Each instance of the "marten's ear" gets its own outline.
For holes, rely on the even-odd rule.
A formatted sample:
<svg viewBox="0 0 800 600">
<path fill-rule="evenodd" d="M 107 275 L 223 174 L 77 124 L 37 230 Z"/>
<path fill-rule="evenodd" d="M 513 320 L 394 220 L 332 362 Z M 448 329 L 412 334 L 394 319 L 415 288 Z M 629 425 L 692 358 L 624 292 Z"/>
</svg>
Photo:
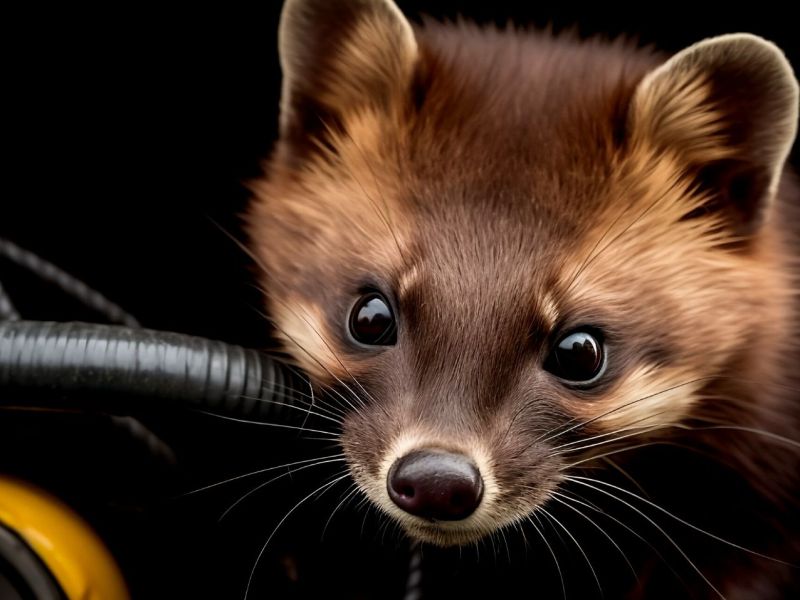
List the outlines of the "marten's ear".
<svg viewBox="0 0 800 600">
<path fill-rule="evenodd" d="M 786 58 L 774 44 L 749 34 L 733 34 L 707 39 L 682 51 L 645 77 L 634 94 L 629 115 L 629 132 L 634 144 L 641 143 L 678 157 L 710 198 L 708 209 L 725 211 L 743 235 L 752 232 L 762 219 L 774 193 L 797 130 L 798 110 L 798 83 Z"/>
<path fill-rule="evenodd" d="M 333 126 L 346 112 L 362 109 L 366 106 L 385 106 L 408 86 L 417 58 L 417 45 L 411 26 L 392 0 L 286 0 L 282 13 L 279 34 L 279 48 L 283 79 L 280 125 L 282 139 L 291 144 L 303 143 L 321 132 L 323 128 Z"/>
</svg>

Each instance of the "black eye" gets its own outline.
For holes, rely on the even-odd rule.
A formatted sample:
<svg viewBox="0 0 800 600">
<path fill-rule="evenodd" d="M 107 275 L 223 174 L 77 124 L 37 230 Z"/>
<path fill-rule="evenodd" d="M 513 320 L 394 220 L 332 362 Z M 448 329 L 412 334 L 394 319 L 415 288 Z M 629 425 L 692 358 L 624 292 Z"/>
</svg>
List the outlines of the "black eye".
<svg viewBox="0 0 800 600">
<path fill-rule="evenodd" d="M 353 307 L 350 316 L 350 332 L 354 339 L 362 344 L 382 346 L 394 345 L 396 341 L 396 324 L 394 316 L 388 302 L 382 294 L 374 292 L 362 296 Z"/>
<path fill-rule="evenodd" d="M 602 370 L 604 365 L 604 349 L 598 334 L 583 330 L 578 330 L 570 333 L 561 338 L 553 349 L 544 364 L 545 370 L 568 382 L 585 384 L 595 379 Z"/>
</svg>

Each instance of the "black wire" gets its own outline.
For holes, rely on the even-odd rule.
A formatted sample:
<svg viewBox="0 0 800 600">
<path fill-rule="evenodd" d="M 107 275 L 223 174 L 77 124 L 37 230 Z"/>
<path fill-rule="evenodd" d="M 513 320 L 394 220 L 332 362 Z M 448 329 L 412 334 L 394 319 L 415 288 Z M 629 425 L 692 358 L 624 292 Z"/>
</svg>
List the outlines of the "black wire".
<svg viewBox="0 0 800 600">
<path fill-rule="evenodd" d="M 119 416 L 109 415 L 110 422 L 114 428 L 128 436 L 134 440 L 147 450 L 149 454 L 165 464 L 172 465 L 177 465 L 177 459 L 175 454 L 171 447 L 149 428 L 136 418 L 129 416 Z"/>
<path fill-rule="evenodd" d="M 0 321 L 17 321 L 20 319 L 20 315 L 0 282 Z"/>
<path fill-rule="evenodd" d="M 421 600 L 422 596 L 422 553 L 421 544 L 417 542 L 412 544 L 410 551 L 408 574 L 406 582 L 406 588 L 404 596 L 404 600 Z"/>
<path fill-rule="evenodd" d="M 0 255 L 31 271 L 43 279 L 56 285 L 88 306 L 106 317 L 110 322 L 122 324 L 131 327 L 140 327 L 139 322 L 130 314 L 98 292 L 92 289 L 78 279 L 33 253 L 20 247 L 8 240 L 0 238 Z M 5 318 L 2 308 L 2 300 L 4 296 L 0 293 L 0 319 Z M 12 312 L 12 317 L 16 312 L 11 304 Z"/>
</svg>

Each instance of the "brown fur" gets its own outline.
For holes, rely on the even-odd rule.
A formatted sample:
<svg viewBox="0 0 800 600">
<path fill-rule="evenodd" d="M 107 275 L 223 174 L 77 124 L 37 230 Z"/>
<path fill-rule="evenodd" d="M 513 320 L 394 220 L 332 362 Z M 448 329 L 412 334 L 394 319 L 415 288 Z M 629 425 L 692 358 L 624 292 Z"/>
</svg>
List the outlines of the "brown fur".
<svg viewBox="0 0 800 600">
<path fill-rule="evenodd" d="M 569 457 L 552 453 L 555 445 L 612 432 L 631 434 L 622 444 L 664 441 L 691 445 L 734 467 L 754 494 L 742 518 L 765 528 L 746 539 L 756 550 L 787 561 L 798 561 L 798 449 L 761 434 L 706 428 L 716 425 L 756 428 L 791 438 L 798 430 L 796 359 L 797 213 L 800 191 L 788 172 L 778 179 L 795 123 L 786 114 L 794 90 L 772 54 L 757 44 L 740 57 L 700 52 L 666 71 L 662 56 L 624 44 L 429 22 L 409 39 L 403 20 L 382 1 L 325 2 L 290 0 L 298 17 L 284 21 L 284 70 L 288 72 L 282 108 L 282 135 L 264 178 L 253 185 L 255 199 L 249 215 L 252 247 L 263 264 L 270 313 L 288 352 L 320 387 L 349 385 L 365 404 L 347 414 L 341 439 L 352 474 L 370 500 L 399 521 L 412 537 L 439 544 L 465 543 L 523 519 L 562 485 L 565 464 L 611 450 L 607 444 Z M 390 462 L 408 450 L 428 445 L 463 452 L 475 459 L 487 483 L 480 510 L 464 521 L 431 526 L 393 507 L 384 490 Z M 540 367 L 558 333 L 586 323 L 602 328 L 607 337 L 608 369 L 597 386 L 586 390 L 566 388 Z M 779 597 L 793 571 L 722 545 L 701 566 L 727 599 Z M 353 346 L 346 333 L 348 311 L 364 287 L 379 287 L 396 303 L 399 327 L 397 346 L 365 350 Z M 677 480 L 670 493 L 696 498 L 697 504 L 726 500 L 714 490 L 685 490 Z M 310 58 L 291 48 L 293 28 L 301 28 L 317 44 Z M 547 432 L 580 420 L 590 424 L 549 442 Z M 316 23 L 324 23 L 325 36 L 314 37 Z M 682 467 L 670 464 L 669 476 L 680 476 Z M 711 593 L 702 582 L 693 594 Z"/>
</svg>

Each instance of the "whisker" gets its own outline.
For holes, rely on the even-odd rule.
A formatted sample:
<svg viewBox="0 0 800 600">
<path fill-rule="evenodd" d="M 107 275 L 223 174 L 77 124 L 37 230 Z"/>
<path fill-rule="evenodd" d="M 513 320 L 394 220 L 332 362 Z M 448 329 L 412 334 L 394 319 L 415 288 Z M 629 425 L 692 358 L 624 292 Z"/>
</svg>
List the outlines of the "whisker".
<svg viewBox="0 0 800 600">
<path fill-rule="evenodd" d="M 524 529 L 522 522 L 518 519 L 513 522 L 513 526 L 518 530 L 523 540 L 526 558 L 527 558 L 530 545 L 526 535 Z"/>
<path fill-rule="evenodd" d="M 645 489 L 638 483 L 632 475 L 631 475 L 616 462 L 608 457 L 603 457 L 603 461 L 608 464 L 634 485 L 644 496 L 649 496 Z"/>
<path fill-rule="evenodd" d="M 571 478 L 582 480 L 591 481 L 597 484 L 601 484 L 619 491 L 639 500 L 656 509 L 682 524 L 700 533 L 729 546 L 767 560 L 790 567 L 796 568 L 797 565 L 763 554 L 740 545 L 707 531 L 681 518 L 657 504 L 630 491 L 611 483 L 596 479 L 577 476 L 571 476 Z"/>
<path fill-rule="evenodd" d="M 347 416 L 348 412 L 346 408 L 344 408 L 340 402 L 338 402 L 342 395 L 337 392 L 334 387 L 322 384 L 318 384 L 322 393 L 317 398 L 319 402 L 324 404 L 337 412 L 343 421 Z M 330 401 L 325 401 L 323 397 L 327 394 L 333 395 Z"/>
<path fill-rule="evenodd" d="M 311 394 L 307 394 L 295 388 L 282 384 L 275 383 L 271 386 L 277 390 L 280 396 L 285 398 L 290 397 L 302 406 L 307 406 L 323 412 L 341 421 L 344 416 L 344 412 L 340 409 L 329 403 L 320 405 L 316 402 L 322 400 L 313 394 L 313 386 L 310 385 Z M 266 399 L 250 396 L 243 396 L 243 398 L 252 399 L 258 401 L 265 401 Z"/>
<path fill-rule="evenodd" d="M 325 346 L 341 367 L 363 392 L 369 396 L 366 391 L 347 368 L 322 334 L 310 323 L 306 317 L 299 315 L 295 312 L 294 314 L 303 320 Z M 328 369 L 328 373 L 333 377 L 357 399 L 363 404 L 363 400 L 339 378 Z"/>
<path fill-rule="evenodd" d="M 745 383 L 754 384 L 758 386 L 763 386 L 765 381 L 744 377 L 739 375 L 719 374 L 717 378 L 721 380 L 730 380 Z M 780 388 L 792 392 L 800 392 L 800 387 L 791 385 L 777 381 L 768 381 L 769 386 Z M 760 405 L 760 409 L 767 408 Z M 732 398 L 725 398 L 731 400 L 735 400 Z M 751 405 L 745 405 L 749 407 Z"/>
<path fill-rule="evenodd" d="M 382 519 L 380 524 L 372 539 L 377 539 L 380 535 L 380 540 L 379 542 L 381 547 L 385 547 L 385 537 L 388 530 L 391 524 L 391 519 L 387 518 L 386 519 Z"/>
<path fill-rule="evenodd" d="M 510 549 L 507 538 L 504 531 L 504 527 L 498 530 L 499 535 L 502 537 L 506 550 L 506 552 L 509 563 L 511 563 L 511 560 L 512 562 Z"/>
<path fill-rule="evenodd" d="M 681 424 L 672 425 L 677 428 L 692 431 L 732 430 L 756 434 L 764 436 L 795 447 L 800 448 L 800 442 L 769 431 L 751 427 L 725 424 L 698 427 Z"/>
<path fill-rule="evenodd" d="M 554 433 L 557 427 L 533 441 L 535 443 L 540 441 L 545 442 L 551 439 L 555 439 L 573 430 L 583 427 L 609 415 L 617 411 L 628 407 L 645 400 L 651 399 L 661 394 L 666 393 L 697 382 L 705 380 L 712 379 L 711 377 L 699 377 L 685 382 L 628 402 L 616 407 L 585 421 L 576 424 L 560 432 Z M 572 418 L 566 425 L 578 419 Z"/>
<path fill-rule="evenodd" d="M 681 584 L 684 588 L 689 589 L 683 579 L 679 574 L 665 558 L 661 552 L 657 548 L 641 535 L 624 522 L 598 507 L 587 500 L 578 498 L 571 495 L 566 490 L 562 490 L 560 493 L 575 502 L 597 512 L 601 515 L 611 520 L 626 530 L 640 541 L 649 547 L 656 555 L 667 567 Z"/>
<path fill-rule="evenodd" d="M 575 417 L 549 430 L 535 439 L 518 454 L 521 454 L 536 442 L 545 442 L 559 437 L 574 430 L 588 425 L 597 420 L 642 401 L 650 399 L 658 395 L 704 380 L 727 379 L 755 383 L 759 382 L 735 376 L 718 375 L 712 376 L 700 377 L 665 389 L 629 402 L 609 410 L 602 414 L 580 423 L 569 426 L 579 419 Z M 773 437 L 790 445 L 797 446 L 800 442 L 769 432 L 752 428 L 754 433 L 760 433 L 767 436 Z M 513 417 L 512 421 L 533 403 L 529 402 L 518 409 Z M 790 386 L 777 383 L 776 385 L 792 391 L 800 391 L 800 388 Z M 732 427 L 739 427 L 723 423 L 721 426 Z M 507 435 L 511 426 L 510 424 L 505 434 Z M 732 397 L 725 400 L 736 401 Z M 567 427 L 561 431 L 557 431 L 563 427 Z M 688 429 L 688 425 L 683 427 Z M 749 405 L 743 405 L 749 408 Z"/>
<path fill-rule="evenodd" d="M 360 537 L 363 541 L 366 522 L 370 511 L 373 507 L 373 504 L 369 500 L 367 496 L 363 496 L 362 501 L 356 505 L 356 509 L 359 510 L 363 507 L 366 506 L 364 513 L 360 530 Z M 377 513 L 380 514 L 380 512 Z"/>
<path fill-rule="evenodd" d="M 620 448 L 601 454 L 588 457 L 564 466 L 560 470 L 565 471 L 585 463 L 607 457 L 618 453 L 630 451 L 641 448 L 657 445 L 662 445 L 669 444 L 669 442 L 661 441 L 653 441 Z"/>
<path fill-rule="evenodd" d="M 233 422 L 252 425 L 269 427 L 321 434 L 327 436 L 328 441 L 335 441 L 339 439 L 339 434 L 322 430 L 305 428 L 291 425 L 252 420 L 233 417 L 222 415 L 212 412 L 200 409 L 192 409 L 192 411 L 228 421 Z"/>
<path fill-rule="evenodd" d="M 557 451 L 567 448 L 567 452 L 576 452 L 599 445 L 610 442 L 606 441 L 595 444 L 589 444 L 575 448 L 568 448 L 571 446 L 581 444 L 595 440 L 610 437 L 628 431 L 640 431 L 649 429 L 655 426 L 649 426 L 631 427 L 635 424 L 652 419 L 654 417 L 664 414 L 669 411 L 665 410 L 648 414 L 633 421 L 623 428 L 583 438 L 551 448 L 551 452 L 555 454 L 565 454 Z M 659 424 L 656 428 L 661 428 L 665 424 Z"/>
<path fill-rule="evenodd" d="M 321 490 L 325 491 L 347 477 L 347 472 L 345 474 L 333 480 L 322 485 L 306 496 L 293 506 L 284 516 L 273 530 L 259 552 L 250 573 L 245 590 L 244 600 L 247 600 L 255 572 L 266 549 L 277 531 L 293 512 L 309 499 Z"/>
<path fill-rule="evenodd" d="M 313 406 L 315 401 L 319 401 L 326 409 L 330 414 L 344 418 L 346 414 L 344 410 L 339 406 L 327 401 L 322 397 L 315 396 L 313 393 L 314 385 L 309 378 L 309 385 L 310 395 L 302 394 L 305 398 L 310 398 Z M 286 365 L 288 369 L 301 379 L 308 379 L 308 377 L 292 365 L 287 363 Z M 328 386 L 318 383 L 319 386 L 324 393 L 327 389 L 331 392 L 335 391 Z M 266 318 L 262 311 L 256 311 L 260 314 Z"/>
<path fill-rule="evenodd" d="M 587 563 L 594 578 L 602 598 L 604 595 L 599 578 L 588 556 L 572 533 L 553 515 L 542 506 L 538 507 L 543 514 L 549 518 L 555 523 L 560 526 L 577 547 Z"/>
<path fill-rule="evenodd" d="M 331 513 L 326 522 L 321 535 L 320 540 L 321 544 L 323 540 L 328 527 L 337 511 L 350 499 L 359 491 L 358 485 L 354 482 L 353 482 L 350 487 L 343 492 L 343 498 L 337 505 Z"/>
<path fill-rule="evenodd" d="M 289 340 L 310 358 L 328 374 L 340 384 L 358 401 L 363 405 L 363 401 L 337 376 L 320 360 L 316 357 L 292 336 L 278 325 L 274 320 L 271 320 L 274 326 Z M 351 410 L 357 413 L 358 409 L 343 395 L 332 388 L 329 388 L 349 406 Z M 298 315 L 293 309 L 289 308 L 295 315 L 307 322 L 304 317 Z M 264 312 L 259 312 L 266 319 L 270 319 Z M 267 295 L 266 290 L 261 290 Z"/>
<path fill-rule="evenodd" d="M 220 523 L 232 511 L 246 499 L 268 485 L 285 477 L 293 475 L 293 474 L 306 469 L 332 463 L 345 462 L 345 458 L 335 458 L 304 465 L 272 478 L 267 481 L 260 484 L 248 491 L 227 508 L 221 515 L 218 520 Z"/>
<path fill-rule="evenodd" d="M 638 580 L 638 575 L 630 561 L 619 545 L 614 541 L 612 537 L 593 520 L 581 511 L 567 502 L 568 498 L 556 491 L 552 491 L 551 493 L 554 497 L 553 499 L 574 511 L 595 527 L 618 551 L 628 566 L 637 582 Z"/>
<path fill-rule="evenodd" d="M 369 394 L 346 366 L 322 334 L 311 324 L 307 318 L 299 314 L 285 302 L 271 294 L 263 288 L 259 288 L 265 295 L 269 296 L 278 301 L 296 316 L 304 321 L 325 346 L 340 366 L 367 397 L 383 410 L 388 415 L 382 405 L 376 402 L 374 398 Z M 316 359 L 305 349 L 274 322 L 273 319 L 273 324 L 294 343 L 319 364 L 327 373 L 352 394 L 355 399 L 364 405 L 363 400 L 345 383 L 329 369 Z M 352 409 L 357 412 L 357 409 L 351 405 Z M 303 308 L 303 312 L 308 316 L 307 312 Z"/>
<path fill-rule="evenodd" d="M 318 417 L 335 423 L 338 425 L 342 425 L 342 419 L 333 417 L 310 410 L 310 404 L 308 408 L 295 404 L 283 402 L 251 396 L 242 395 L 241 398 L 246 399 L 251 399 L 260 402 L 281 406 L 295 410 L 301 411 L 307 414 L 313 415 Z M 306 420 L 301 427 L 304 428 Z"/>
<path fill-rule="evenodd" d="M 344 457 L 343 452 L 338 454 L 301 460 L 296 461 L 280 465 L 270 467 L 238 475 L 222 481 L 211 484 L 181 494 L 177 497 L 183 497 L 199 493 L 211 489 L 239 480 L 271 471 L 294 466 L 306 463 L 309 463 L 324 459 L 333 458 Z"/>
<path fill-rule="evenodd" d="M 538 521 L 538 516 L 535 511 L 532 514 L 527 516 L 526 518 L 537 532 L 546 546 L 554 561 L 560 580 L 562 592 L 562 599 L 566 600 L 566 586 L 562 571 L 556 555 L 552 547 L 546 537 L 533 520 L 535 516 Z"/>
<path fill-rule="evenodd" d="M 325 338 L 309 321 L 306 317 L 299 314 L 293 307 L 264 288 L 257 286 L 264 295 L 280 303 L 297 317 L 303 320 L 325 346 L 337 362 L 358 387 L 374 402 L 388 415 L 384 407 L 379 403 L 375 402 L 374 398 L 368 393 L 344 364 L 338 355 Z M 274 321 L 260 311 L 258 312 L 271 323 L 321 367 L 332 377 L 352 394 L 354 398 L 364 405 L 363 400 L 338 377 L 319 360 L 293 338 Z M 232 236 L 228 235 L 255 263 L 264 273 L 268 272 L 262 261 L 251 251 Z M 357 412 L 355 407 L 351 405 L 352 409 Z M 307 316 L 307 312 L 303 309 Z"/>
<path fill-rule="evenodd" d="M 636 507 L 607 491 L 568 475 L 565 479 L 590 488 L 598 492 L 602 493 L 623 504 L 638 514 L 645 519 L 652 525 L 670 542 L 689 564 L 692 568 L 718 596 L 723 600 L 727 600 L 723 594 L 719 591 L 694 563 L 685 552 L 662 527 Z M 599 483 L 599 480 L 590 480 Z"/>
<path fill-rule="evenodd" d="M 717 455 L 702 451 L 702 449 L 666 440 L 656 440 L 650 442 L 628 446 L 597 455 L 590 456 L 561 467 L 560 470 L 565 471 L 579 465 L 616 454 L 654 445 L 668 445 L 691 451 L 699 454 L 710 460 L 720 462 L 735 470 L 733 465 Z M 762 435 L 793 446 L 795 445 L 795 441 L 773 433 L 753 428 L 726 425 L 713 427 L 694 427 L 682 424 L 671 423 L 656 427 L 649 431 L 655 431 L 662 428 L 666 429 L 675 428 L 685 431 L 693 431 L 724 430 L 729 429 Z M 637 434 L 631 434 L 606 442 L 610 443 L 628 437 L 633 437 Z M 634 480 L 634 483 L 642 492 L 646 494 Z"/>
<path fill-rule="evenodd" d="M 495 545 L 494 536 L 494 532 L 492 532 L 489 536 L 489 538 L 488 538 L 492 548 L 492 555 L 494 559 L 495 563 L 496 566 L 497 562 L 497 550 Z"/>
<path fill-rule="evenodd" d="M 642 435 L 644 433 L 648 433 L 669 427 L 668 423 L 657 425 L 630 428 L 626 428 L 610 433 L 614 434 L 626 431 L 632 431 L 632 433 L 628 433 L 616 437 L 574 448 L 568 450 L 569 453 L 578 453 L 593 448 L 610 445 L 621 440 Z M 564 456 L 568 452 L 553 452 L 549 456 Z"/>
</svg>

